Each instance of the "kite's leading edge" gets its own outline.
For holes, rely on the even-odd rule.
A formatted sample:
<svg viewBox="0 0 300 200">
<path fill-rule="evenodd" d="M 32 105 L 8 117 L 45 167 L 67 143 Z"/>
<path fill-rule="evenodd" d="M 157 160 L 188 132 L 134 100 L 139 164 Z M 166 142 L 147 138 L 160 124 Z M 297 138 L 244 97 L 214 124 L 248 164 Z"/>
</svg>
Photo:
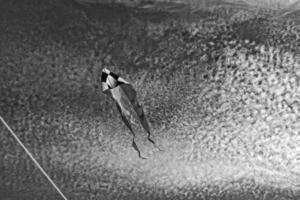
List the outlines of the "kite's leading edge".
<svg viewBox="0 0 300 200">
<path fill-rule="evenodd" d="M 147 138 L 157 149 L 161 150 L 150 137 L 151 134 L 150 129 L 143 110 L 142 106 L 138 103 L 137 99 L 137 95 L 135 90 L 132 85 L 117 75 L 105 68 L 102 71 L 101 79 L 102 85 L 102 89 L 104 93 L 112 97 L 116 103 L 122 119 L 125 124 L 130 131 L 133 136 L 132 146 L 138 153 L 139 157 L 144 159 L 146 158 L 142 157 L 140 151 L 137 146 L 135 142 L 135 134 L 132 128 L 128 119 L 131 119 L 133 117 L 130 112 L 129 106 L 132 105 L 138 117 L 141 124 L 148 134 Z"/>
</svg>

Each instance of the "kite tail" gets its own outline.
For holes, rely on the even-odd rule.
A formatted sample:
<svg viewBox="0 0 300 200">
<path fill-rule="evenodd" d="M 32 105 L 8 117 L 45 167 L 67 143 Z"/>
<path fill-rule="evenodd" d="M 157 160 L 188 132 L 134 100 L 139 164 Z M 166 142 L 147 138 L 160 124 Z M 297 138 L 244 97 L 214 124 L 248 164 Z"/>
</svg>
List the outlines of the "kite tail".
<svg viewBox="0 0 300 200">
<path fill-rule="evenodd" d="M 147 159 L 145 157 L 141 156 L 141 153 L 136 143 L 135 142 L 135 134 L 129 122 L 126 117 L 123 113 L 119 105 L 117 103 L 118 112 L 119 110 L 122 119 L 125 124 L 130 131 L 133 136 L 132 145 L 134 149 L 138 152 L 138 156 L 143 159 Z"/>
<path fill-rule="evenodd" d="M 155 143 L 150 137 L 151 135 L 150 129 L 144 113 L 142 106 L 138 103 L 137 96 L 136 92 L 132 86 L 133 85 L 128 84 L 124 84 L 122 85 L 121 85 L 124 90 L 124 91 L 126 95 L 130 101 L 138 117 L 141 124 L 148 134 L 148 139 L 155 147 L 161 151 L 162 151 Z"/>
<path fill-rule="evenodd" d="M 149 126 L 144 113 L 142 106 L 136 101 L 134 106 L 135 108 L 135 110 L 143 127 L 146 131 L 148 134 L 147 138 L 154 146 L 156 148 L 160 151 L 162 151 L 151 138 L 151 134 Z"/>
<path fill-rule="evenodd" d="M 147 136 L 148 139 L 154 146 L 156 148 L 160 151 L 163 151 L 161 148 L 157 146 L 155 142 L 150 138 L 150 132 L 148 132 L 148 138 Z"/>
</svg>

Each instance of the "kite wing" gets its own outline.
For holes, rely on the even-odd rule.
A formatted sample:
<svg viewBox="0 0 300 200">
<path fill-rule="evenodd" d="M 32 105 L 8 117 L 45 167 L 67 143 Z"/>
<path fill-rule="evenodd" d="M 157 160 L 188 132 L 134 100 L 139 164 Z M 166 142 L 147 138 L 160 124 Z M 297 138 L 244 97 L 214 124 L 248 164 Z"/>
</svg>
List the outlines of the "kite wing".
<svg viewBox="0 0 300 200">
<path fill-rule="evenodd" d="M 102 79 L 102 88 L 104 93 L 109 94 L 113 97 L 115 101 L 117 101 L 123 113 L 128 113 L 127 109 L 128 105 L 126 105 L 126 97 L 129 100 L 135 111 L 143 127 L 147 132 L 149 135 L 150 133 L 150 129 L 143 110 L 142 106 L 138 103 L 137 98 L 137 94 L 133 86 L 122 78 L 115 74 L 109 71 L 108 69 L 104 68 L 102 72 L 101 81 Z M 123 93 L 127 96 L 123 98 Z M 119 91 L 120 88 L 123 91 Z"/>
<path fill-rule="evenodd" d="M 129 83 L 115 74 L 109 71 L 108 69 L 104 68 L 102 72 L 101 78 L 102 86 L 102 91 L 106 94 L 112 97 L 115 101 L 119 112 L 124 123 L 130 131 L 133 136 L 132 145 L 134 149 L 138 152 L 138 156 L 143 159 L 145 159 L 145 158 L 141 156 L 141 153 L 136 143 L 135 142 L 135 134 L 133 130 L 127 117 L 131 117 L 130 111 L 127 108 L 130 103 L 127 102 L 128 100 L 121 88 L 118 86 L 121 84 L 127 84 Z"/>
<path fill-rule="evenodd" d="M 138 151 L 140 158 L 140 152 L 137 147 L 134 141 L 135 135 L 131 126 L 126 116 L 131 117 L 132 116 L 128 107 L 128 103 L 132 105 L 138 117 L 141 124 L 148 134 L 148 139 L 154 146 L 160 150 L 155 143 L 150 137 L 151 132 L 142 107 L 137 100 L 137 94 L 133 86 L 122 78 L 115 74 L 109 71 L 108 69 L 104 68 L 102 72 L 101 80 L 102 84 L 102 88 L 104 93 L 110 95 L 116 101 L 118 109 L 121 115 L 123 121 L 133 135 L 133 141 L 132 146 Z"/>
</svg>

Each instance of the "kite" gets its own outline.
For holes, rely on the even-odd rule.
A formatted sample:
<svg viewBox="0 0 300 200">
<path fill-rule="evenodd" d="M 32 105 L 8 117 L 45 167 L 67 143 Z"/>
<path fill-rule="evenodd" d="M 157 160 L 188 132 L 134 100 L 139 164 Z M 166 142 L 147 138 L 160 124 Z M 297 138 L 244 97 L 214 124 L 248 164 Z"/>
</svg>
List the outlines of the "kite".
<svg viewBox="0 0 300 200">
<path fill-rule="evenodd" d="M 137 115 L 142 126 L 148 134 L 147 138 L 157 149 L 161 151 L 161 150 L 150 137 L 151 134 L 150 129 L 143 110 L 142 106 L 138 103 L 137 98 L 137 94 L 135 90 L 132 85 L 114 73 L 105 68 L 102 71 L 101 79 L 102 85 L 102 91 L 107 95 L 111 96 L 114 101 L 116 102 L 117 108 L 121 116 L 122 120 L 130 131 L 133 136 L 132 144 L 133 148 L 137 151 L 140 158 L 145 159 L 145 157 L 141 156 L 141 152 L 135 142 L 135 134 L 131 126 L 130 122 L 134 118 L 130 111 L 130 106 L 132 106 Z"/>
</svg>

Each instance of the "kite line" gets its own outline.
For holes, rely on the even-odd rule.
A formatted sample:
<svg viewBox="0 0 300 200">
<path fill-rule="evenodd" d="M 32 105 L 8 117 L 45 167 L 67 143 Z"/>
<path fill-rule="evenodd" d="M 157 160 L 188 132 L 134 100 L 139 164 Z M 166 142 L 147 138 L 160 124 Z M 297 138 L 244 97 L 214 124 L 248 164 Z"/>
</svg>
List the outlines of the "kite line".
<svg viewBox="0 0 300 200">
<path fill-rule="evenodd" d="M 62 192 L 53 181 L 40 165 L 29 151 L 17 136 L 14 132 L 5 121 L 2 117 L 1 115 L 0 118 L 0 119 L 2 122 L 12 135 L 17 141 L 21 146 L 23 149 L 28 155 L 34 163 L 44 175 L 52 185 L 57 191 L 64 200 L 67 200 L 66 196 L 62 193 Z"/>
</svg>

